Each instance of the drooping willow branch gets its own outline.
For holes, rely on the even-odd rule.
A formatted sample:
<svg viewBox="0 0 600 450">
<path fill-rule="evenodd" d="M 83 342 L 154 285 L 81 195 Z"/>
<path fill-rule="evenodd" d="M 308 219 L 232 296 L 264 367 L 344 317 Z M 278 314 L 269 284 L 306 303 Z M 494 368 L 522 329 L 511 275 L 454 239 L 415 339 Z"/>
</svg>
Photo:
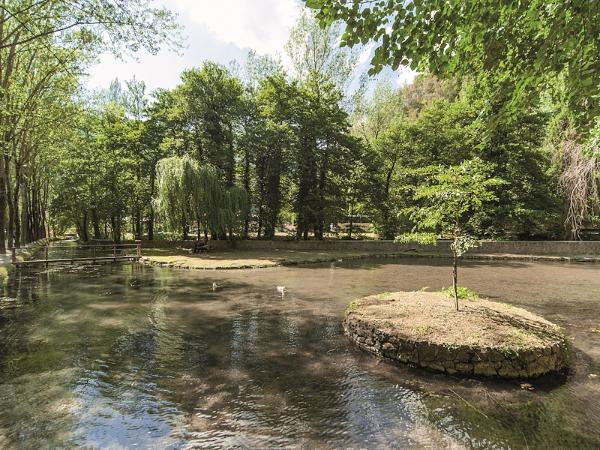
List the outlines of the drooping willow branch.
<svg viewBox="0 0 600 450">
<path fill-rule="evenodd" d="M 201 165 L 195 160 L 186 155 L 182 157 L 171 157 L 160 160 L 157 165 L 157 195 L 154 201 L 157 213 L 160 218 L 169 230 L 173 231 L 181 229 L 182 225 L 196 221 L 206 229 L 217 235 L 224 234 L 226 230 L 236 229 L 246 215 L 249 208 L 248 201 L 248 196 L 245 190 L 235 185 L 226 189 L 220 181 L 218 170 L 210 165 Z"/>
<path fill-rule="evenodd" d="M 589 218 L 598 208 L 600 204 L 598 185 L 598 176 L 600 169 L 600 162 L 598 158 L 596 149 L 592 149 L 591 154 L 586 154 L 584 146 L 578 143 L 572 135 L 563 142 L 560 155 L 562 171 L 558 181 L 558 187 L 560 192 L 566 200 L 566 210 L 565 227 L 570 239 L 578 239 L 585 220 Z"/>
</svg>

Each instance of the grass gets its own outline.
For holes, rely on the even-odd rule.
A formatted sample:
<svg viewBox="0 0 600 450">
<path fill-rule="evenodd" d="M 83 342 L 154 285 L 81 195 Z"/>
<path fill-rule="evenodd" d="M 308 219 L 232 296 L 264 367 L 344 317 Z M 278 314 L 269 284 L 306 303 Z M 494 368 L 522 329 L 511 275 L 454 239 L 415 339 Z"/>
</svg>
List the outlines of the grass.
<svg viewBox="0 0 600 450">
<path fill-rule="evenodd" d="M 457 291 L 459 299 L 473 301 L 480 299 L 479 295 L 474 291 L 466 287 L 458 286 Z M 446 296 L 450 298 L 454 298 L 454 291 L 452 286 L 448 287 L 449 288 L 444 288 L 441 292 Z"/>
<path fill-rule="evenodd" d="M 226 250 L 197 254 L 193 254 L 184 249 L 160 249 L 144 248 L 143 253 L 144 259 L 151 264 L 193 269 L 236 269 L 273 267 L 283 265 L 289 265 L 328 262 L 349 259 L 355 259 L 389 255 L 378 252 L 338 250 L 288 250 L 278 249 L 256 250 Z"/>
<path fill-rule="evenodd" d="M 351 301 L 346 309 L 346 314 L 348 314 L 355 311 L 359 307 L 361 299 L 356 299 Z"/>
</svg>

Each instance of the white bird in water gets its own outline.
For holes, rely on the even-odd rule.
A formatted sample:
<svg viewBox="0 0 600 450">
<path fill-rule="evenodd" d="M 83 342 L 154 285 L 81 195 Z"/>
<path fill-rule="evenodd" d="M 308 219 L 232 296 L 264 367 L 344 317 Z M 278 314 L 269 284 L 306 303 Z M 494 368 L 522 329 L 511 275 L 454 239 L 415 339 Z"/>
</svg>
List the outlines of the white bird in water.
<svg viewBox="0 0 600 450">
<path fill-rule="evenodd" d="M 285 293 L 285 289 L 286 290 L 284 286 L 277 286 L 276 288 L 278 293 L 283 297 Z"/>
<path fill-rule="evenodd" d="M 213 282 L 212 285 L 212 290 L 215 291 L 217 291 L 215 290 L 219 287 L 217 283 L 215 282 Z"/>
</svg>

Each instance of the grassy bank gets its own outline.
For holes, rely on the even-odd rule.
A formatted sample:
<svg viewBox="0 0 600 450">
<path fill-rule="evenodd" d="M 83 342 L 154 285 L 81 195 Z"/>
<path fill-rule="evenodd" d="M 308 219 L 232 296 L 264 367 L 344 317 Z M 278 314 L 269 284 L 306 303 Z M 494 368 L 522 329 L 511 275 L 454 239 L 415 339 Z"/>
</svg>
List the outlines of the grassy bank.
<svg viewBox="0 0 600 450">
<path fill-rule="evenodd" d="M 151 265 L 192 269 L 233 269 L 258 268 L 326 262 L 348 259 L 357 259 L 373 257 L 385 257 L 400 256 L 402 253 L 387 253 L 363 251 L 339 250 L 279 250 L 275 249 L 263 250 L 227 250 L 198 254 L 192 254 L 184 249 L 144 249 L 142 262 Z"/>
</svg>

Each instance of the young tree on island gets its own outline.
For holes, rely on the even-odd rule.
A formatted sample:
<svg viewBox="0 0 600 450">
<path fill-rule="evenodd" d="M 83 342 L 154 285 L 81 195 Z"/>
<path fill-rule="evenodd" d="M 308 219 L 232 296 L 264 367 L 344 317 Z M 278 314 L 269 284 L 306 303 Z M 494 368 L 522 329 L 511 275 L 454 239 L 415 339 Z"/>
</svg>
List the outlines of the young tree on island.
<svg viewBox="0 0 600 450">
<path fill-rule="evenodd" d="M 468 250 L 479 244 L 473 235 L 477 215 L 483 211 L 486 203 L 498 200 L 492 189 L 504 183 L 501 179 L 489 177 L 493 167 L 477 157 L 455 166 L 445 167 L 429 167 L 418 171 L 425 179 L 422 184 L 415 187 L 413 198 L 418 205 L 407 210 L 412 221 L 416 223 L 416 232 L 401 235 L 396 238 L 397 242 L 416 242 L 436 245 L 438 233 L 452 239 L 451 248 L 453 256 L 453 288 L 456 311 L 458 308 L 458 259 Z"/>
</svg>

